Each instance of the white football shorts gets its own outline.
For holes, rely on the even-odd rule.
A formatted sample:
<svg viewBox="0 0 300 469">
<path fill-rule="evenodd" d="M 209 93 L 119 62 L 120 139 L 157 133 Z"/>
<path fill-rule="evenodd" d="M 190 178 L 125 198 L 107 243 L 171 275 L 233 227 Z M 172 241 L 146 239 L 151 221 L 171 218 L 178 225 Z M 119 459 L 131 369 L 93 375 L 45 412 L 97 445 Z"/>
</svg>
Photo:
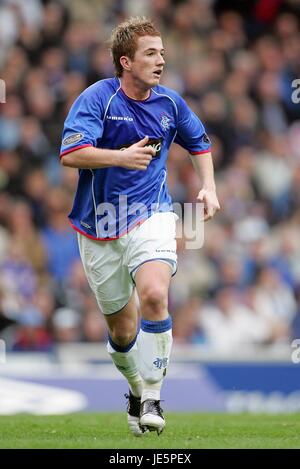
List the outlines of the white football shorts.
<svg viewBox="0 0 300 469">
<path fill-rule="evenodd" d="M 128 302 L 133 292 L 135 274 L 141 265 L 152 260 L 157 260 L 167 263 L 170 267 L 173 275 L 175 275 L 177 268 L 176 239 L 176 222 L 178 218 L 174 212 L 162 212 L 153 215 L 140 225 L 136 226 L 127 234 L 115 240 L 109 241 L 103 241 L 93 240 L 79 233 L 78 238 L 79 249 L 84 269 L 90 286 L 95 295 L 100 308 L 105 315 L 113 314 L 123 308 Z"/>
</svg>

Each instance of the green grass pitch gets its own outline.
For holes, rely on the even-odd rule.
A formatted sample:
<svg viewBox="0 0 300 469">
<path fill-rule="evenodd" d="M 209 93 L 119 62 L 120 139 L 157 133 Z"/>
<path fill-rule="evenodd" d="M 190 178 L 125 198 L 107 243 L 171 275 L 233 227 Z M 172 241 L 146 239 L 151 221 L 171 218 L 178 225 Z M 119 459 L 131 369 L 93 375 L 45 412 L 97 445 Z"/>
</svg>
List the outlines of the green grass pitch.
<svg viewBox="0 0 300 469">
<path fill-rule="evenodd" d="M 147 434 L 140 438 L 132 437 L 128 430 L 125 413 L 80 413 L 71 415 L 53 416 L 36 416 L 28 415 L 0 416 L 0 448 L 107 448 L 111 449 L 140 448 L 162 449 L 223 448 L 300 448 L 300 414 L 263 415 L 204 413 L 166 413 L 166 427 L 164 431 L 159 437 L 154 433 Z"/>
</svg>

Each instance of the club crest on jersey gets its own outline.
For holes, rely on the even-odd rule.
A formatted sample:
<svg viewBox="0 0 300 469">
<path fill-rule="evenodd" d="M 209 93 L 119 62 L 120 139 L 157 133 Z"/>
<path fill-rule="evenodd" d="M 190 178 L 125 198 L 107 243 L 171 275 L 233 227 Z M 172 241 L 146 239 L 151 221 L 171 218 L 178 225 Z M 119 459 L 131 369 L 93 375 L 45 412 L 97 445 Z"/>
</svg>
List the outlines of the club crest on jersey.
<svg viewBox="0 0 300 469">
<path fill-rule="evenodd" d="M 77 133 L 70 135 L 64 139 L 62 143 L 64 146 L 76 143 L 80 141 L 84 136 L 84 134 L 82 133 Z"/>
<path fill-rule="evenodd" d="M 152 158 L 159 158 L 160 156 L 163 143 L 163 139 L 162 138 L 156 139 L 150 138 L 145 146 L 146 147 L 147 147 L 151 146 L 155 151 L 156 152 L 154 157 Z M 134 143 L 124 144 L 122 145 L 117 149 L 124 150 L 136 142 L 132 142 Z"/>
<path fill-rule="evenodd" d="M 160 124 L 163 130 L 165 131 L 169 130 L 171 121 L 171 119 L 167 114 L 163 113 L 160 117 Z"/>
<path fill-rule="evenodd" d="M 161 358 L 157 357 L 153 363 L 158 369 L 165 368 L 167 367 L 168 363 L 168 359 L 167 357 Z"/>
</svg>

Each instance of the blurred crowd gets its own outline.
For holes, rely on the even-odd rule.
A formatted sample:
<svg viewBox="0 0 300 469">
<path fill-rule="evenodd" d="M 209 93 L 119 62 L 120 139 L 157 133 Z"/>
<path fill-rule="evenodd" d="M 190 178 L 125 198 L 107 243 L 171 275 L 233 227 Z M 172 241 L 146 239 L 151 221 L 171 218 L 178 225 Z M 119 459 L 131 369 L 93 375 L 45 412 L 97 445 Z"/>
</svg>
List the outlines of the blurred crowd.
<svg viewBox="0 0 300 469">
<path fill-rule="evenodd" d="M 300 0 L 254 0 L 250 1 L 176 0 L 96 0 L 0 0 L 0 79 L 6 83 L 6 103 L 0 105 L 0 330 L 9 350 L 51 350 L 56 343 L 77 341 L 90 342 L 107 341 L 105 323 L 88 285 L 80 261 L 75 232 L 70 227 L 67 219 L 77 182 L 77 170 L 61 166 L 58 157 L 64 119 L 74 99 L 90 84 L 114 74 L 107 41 L 113 26 L 129 16 L 139 14 L 150 16 L 162 32 L 167 64 L 161 83 L 179 91 L 203 122 L 212 141 L 217 187 L 221 210 L 213 220 L 205 224 L 205 245 L 198 251 L 186 249 L 184 239 L 178 239 L 178 271 L 172 282 L 170 292 L 170 309 L 174 322 L 174 337 L 177 343 L 202 343 L 223 351 L 250 344 L 264 345 L 289 342 L 300 337 L 300 104 L 300 93 L 291 85 L 300 79 Z M 186 151 L 174 144 L 169 155 L 169 187 L 173 200 L 180 203 L 195 202 L 199 187 L 199 182 Z"/>
</svg>

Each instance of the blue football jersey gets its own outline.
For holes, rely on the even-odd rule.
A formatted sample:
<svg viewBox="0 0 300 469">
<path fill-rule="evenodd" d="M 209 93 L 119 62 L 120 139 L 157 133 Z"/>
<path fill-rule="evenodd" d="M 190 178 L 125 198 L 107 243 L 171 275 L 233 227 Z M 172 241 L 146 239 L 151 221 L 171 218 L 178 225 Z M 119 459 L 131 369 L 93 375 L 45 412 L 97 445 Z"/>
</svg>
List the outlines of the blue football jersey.
<svg viewBox="0 0 300 469">
<path fill-rule="evenodd" d="M 167 173 L 166 166 L 168 151 L 172 142 L 178 143 L 191 154 L 199 154 L 209 152 L 211 146 L 203 125 L 199 119 L 177 92 L 162 86 L 156 86 L 152 88 L 148 99 L 140 101 L 129 98 L 122 89 L 117 77 L 98 81 L 86 89 L 76 100 L 70 110 L 64 126 L 61 150 L 61 157 L 78 149 L 91 146 L 104 149 L 124 149 L 148 135 L 149 139 L 147 145 L 152 145 L 156 153 L 146 170 L 132 170 L 119 167 L 112 167 L 97 169 L 80 169 L 78 185 L 72 210 L 68 216 L 74 229 L 93 239 L 115 239 L 121 236 L 156 212 L 161 211 L 172 211 L 172 203 L 167 186 Z"/>
</svg>

